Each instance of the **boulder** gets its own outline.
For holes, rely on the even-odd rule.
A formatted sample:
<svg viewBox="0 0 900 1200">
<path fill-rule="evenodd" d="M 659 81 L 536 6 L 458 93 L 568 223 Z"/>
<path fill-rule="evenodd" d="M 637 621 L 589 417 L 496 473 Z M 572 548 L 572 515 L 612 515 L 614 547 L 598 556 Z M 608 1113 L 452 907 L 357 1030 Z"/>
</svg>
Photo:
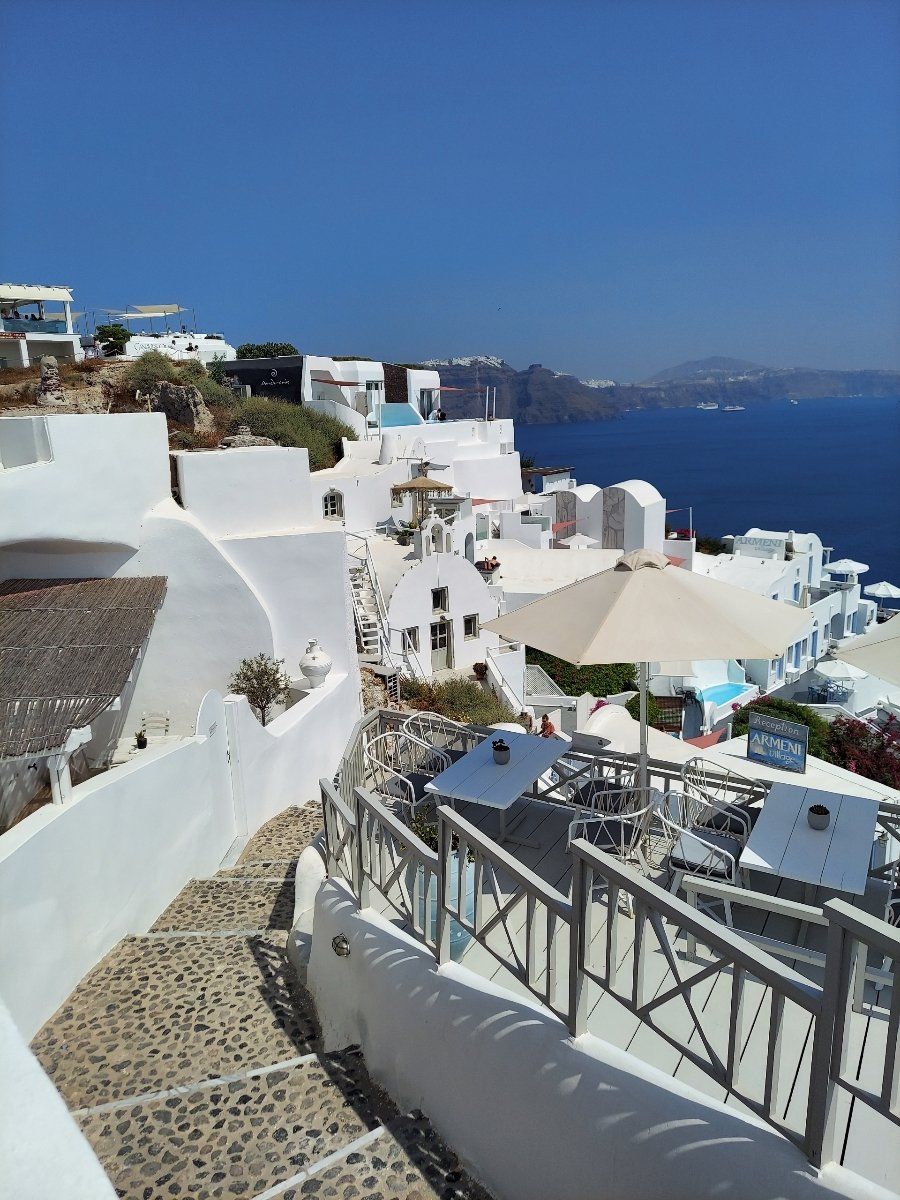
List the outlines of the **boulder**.
<svg viewBox="0 0 900 1200">
<path fill-rule="evenodd" d="M 265 437 L 253 435 L 249 427 L 245 425 L 240 425 L 236 433 L 223 438 L 219 444 L 219 448 L 239 448 L 255 446 L 274 446 L 278 444 L 272 439 Z"/>
<path fill-rule="evenodd" d="M 166 381 L 158 381 L 152 387 L 148 396 L 151 408 L 156 412 L 163 412 L 168 419 L 191 427 L 195 433 L 207 433 L 215 429 L 215 422 L 212 414 L 206 405 L 199 389 L 192 385 L 181 385 Z"/>
<path fill-rule="evenodd" d="M 54 356 L 46 355 L 41 360 L 40 369 L 41 373 L 37 396 L 38 404 L 47 406 L 65 404 L 67 399 L 62 387 L 57 360 Z"/>
</svg>

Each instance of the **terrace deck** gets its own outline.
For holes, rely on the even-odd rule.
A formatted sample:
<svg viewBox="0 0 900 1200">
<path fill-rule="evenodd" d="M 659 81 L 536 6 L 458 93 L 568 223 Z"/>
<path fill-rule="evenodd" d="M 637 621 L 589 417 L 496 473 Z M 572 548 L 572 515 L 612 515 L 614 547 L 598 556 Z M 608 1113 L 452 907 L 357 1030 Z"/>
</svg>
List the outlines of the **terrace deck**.
<svg viewBox="0 0 900 1200">
<path fill-rule="evenodd" d="M 727 1105 L 749 1112 L 735 1094 L 728 1094 L 666 1039 L 637 1018 L 611 994 L 590 983 L 588 1030 L 672 1077 Z M 891 1190 L 900 1178 L 900 1142 L 896 1128 L 874 1111 L 844 1093 L 838 1140 L 842 1165 Z M 566 897 L 571 889 L 571 859 L 566 850 L 570 811 L 554 804 L 524 800 L 509 816 L 517 837 L 535 842 L 537 847 L 515 846 L 514 858 Z M 813 1017 L 796 1003 L 785 1003 L 781 1062 L 777 1088 L 779 1115 L 792 1129 L 802 1125 L 811 1060 Z M 862 1013 L 851 1013 L 847 1075 L 877 1090 L 884 1067 L 889 1015 L 873 984 L 867 982 Z M 742 1078 L 760 1084 L 765 1069 L 768 1029 L 766 989 L 759 981 L 746 976 L 740 1057 Z M 720 1056 L 726 1054 L 731 996 L 731 970 L 724 967 L 696 984 L 690 994 L 694 1010 L 701 1014 L 704 1030 Z M 802 931 L 796 919 L 758 909 L 736 908 L 735 925 L 789 944 L 822 950 L 822 928 L 810 925 Z M 463 949 L 460 964 L 519 995 L 529 994 L 508 968 L 474 939 Z M 644 956 L 644 994 L 660 996 L 678 982 L 654 938 L 652 953 Z M 703 1050 L 690 1013 L 681 996 L 667 1005 L 659 1023 L 670 1033 Z M 631 980 L 635 922 L 623 913 L 619 925 L 620 978 Z M 801 884 L 759 875 L 752 878 L 753 889 L 787 900 L 801 902 Z M 496 833 L 497 814 L 474 804 L 459 804 L 458 812 L 490 837 Z M 713 960 L 703 946 L 698 947 L 699 963 L 687 959 L 682 938 L 678 967 L 685 977 L 700 971 Z M 510 920 L 517 953 L 525 957 L 525 908 L 521 905 L 518 917 Z M 510 953 L 504 925 L 497 923 L 487 941 L 499 954 Z M 567 978 L 568 938 L 560 938 L 555 961 L 559 980 Z M 819 984 L 821 969 L 798 959 L 788 963 L 799 973 Z M 599 914 L 593 945 L 606 944 L 606 906 L 597 905 Z"/>
</svg>

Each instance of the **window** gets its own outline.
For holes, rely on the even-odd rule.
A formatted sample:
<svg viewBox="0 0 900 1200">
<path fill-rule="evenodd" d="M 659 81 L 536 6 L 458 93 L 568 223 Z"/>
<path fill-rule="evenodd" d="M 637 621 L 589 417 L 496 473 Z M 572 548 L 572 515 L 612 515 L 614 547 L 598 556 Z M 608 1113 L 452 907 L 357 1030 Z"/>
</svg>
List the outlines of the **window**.
<svg viewBox="0 0 900 1200">
<path fill-rule="evenodd" d="M 469 640 L 476 639 L 479 635 L 479 618 L 477 614 L 472 614 L 464 616 L 464 639 Z"/>
<path fill-rule="evenodd" d="M 801 586 L 799 581 L 795 581 L 793 585 L 793 598 L 794 602 L 798 602 L 800 598 L 800 594 Z"/>
<path fill-rule="evenodd" d="M 432 608 L 433 612 L 446 612 L 449 606 L 448 599 L 448 590 L 445 586 L 441 588 L 432 589 Z"/>
<path fill-rule="evenodd" d="M 337 491 L 332 490 L 323 495 L 323 515 L 326 519 L 343 521 L 344 516 L 343 497 L 341 493 Z"/>
<path fill-rule="evenodd" d="M 417 653 L 419 652 L 419 627 L 410 627 L 403 630 L 404 650 L 411 650 Z"/>
<path fill-rule="evenodd" d="M 383 382 L 378 380 L 367 380 L 365 386 L 367 396 L 371 396 L 374 394 L 380 393 L 383 388 Z"/>
</svg>

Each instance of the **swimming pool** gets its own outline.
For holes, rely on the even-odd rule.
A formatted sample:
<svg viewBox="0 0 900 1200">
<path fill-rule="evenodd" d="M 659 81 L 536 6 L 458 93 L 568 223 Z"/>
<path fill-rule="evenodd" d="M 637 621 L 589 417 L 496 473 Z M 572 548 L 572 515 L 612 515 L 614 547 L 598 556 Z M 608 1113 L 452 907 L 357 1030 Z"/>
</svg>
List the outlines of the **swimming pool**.
<svg viewBox="0 0 900 1200">
<path fill-rule="evenodd" d="M 702 689 L 700 693 L 704 702 L 708 702 L 718 706 L 733 701 L 750 689 L 750 685 L 743 683 L 732 683 L 728 682 Z"/>
</svg>

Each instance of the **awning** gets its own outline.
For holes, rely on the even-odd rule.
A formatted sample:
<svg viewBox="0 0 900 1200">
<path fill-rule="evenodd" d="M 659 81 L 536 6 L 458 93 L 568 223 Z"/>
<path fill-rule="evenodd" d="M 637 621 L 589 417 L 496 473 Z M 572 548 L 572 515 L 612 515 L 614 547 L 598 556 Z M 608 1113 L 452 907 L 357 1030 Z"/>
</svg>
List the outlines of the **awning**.
<svg viewBox="0 0 900 1200">
<path fill-rule="evenodd" d="M 361 387 L 360 381 L 356 380 L 341 380 L 325 374 L 323 371 L 318 373 L 311 373 L 311 377 L 312 381 L 328 385 L 339 386 L 350 386 Z"/>
<path fill-rule="evenodd" d="M 0 287 L 0 303 L 4 304 L 31 303 L 43 301 L 72 302 L 71 291 L 68 287 L 3 283 Z"/>
</svg>

